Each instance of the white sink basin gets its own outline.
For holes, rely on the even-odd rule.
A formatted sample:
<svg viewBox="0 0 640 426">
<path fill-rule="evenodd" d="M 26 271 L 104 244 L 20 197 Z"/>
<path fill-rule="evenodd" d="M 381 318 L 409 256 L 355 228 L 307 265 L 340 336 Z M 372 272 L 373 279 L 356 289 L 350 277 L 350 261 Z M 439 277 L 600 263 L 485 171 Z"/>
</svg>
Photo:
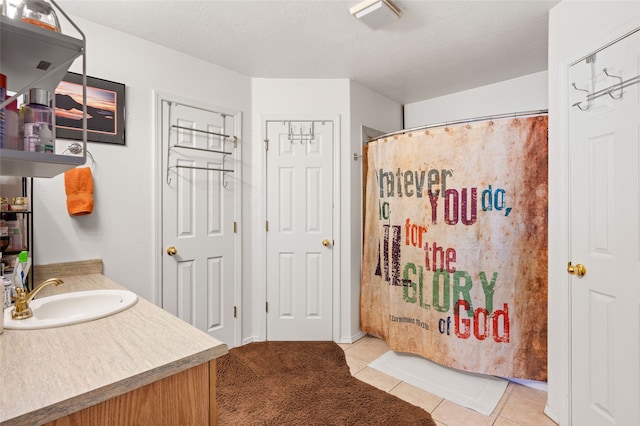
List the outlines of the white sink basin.
<svg viewBox="0 0 640 426">
<path fill-rule="evenodd" d="M 60 294 L 52 296 L 33 299 L 29 304 L 33 313 L 32 317 L 22 320 L 17 320 L 10 318 L 13 307 L 5 308 L 4 313 L 4 328 L 9 329 L 40 329 L 57 327 L 85 322 L 112 315 L 125 310 L 134 305 L 138 299 L 136 294 L 127 290 L 89 290 Z"/>
</svg>

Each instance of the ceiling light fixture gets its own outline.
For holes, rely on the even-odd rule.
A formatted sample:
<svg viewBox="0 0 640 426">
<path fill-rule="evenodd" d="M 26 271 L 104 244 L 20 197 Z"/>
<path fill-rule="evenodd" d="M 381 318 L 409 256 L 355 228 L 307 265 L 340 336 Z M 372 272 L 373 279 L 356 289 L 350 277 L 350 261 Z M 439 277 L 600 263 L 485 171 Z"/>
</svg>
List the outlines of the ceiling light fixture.
<svg viewBox="0 0 640 426">
<path fill-rule="evenodd" d="M 366 0 L 351 8 L 350 9 L 350 13 L 373 30 L 376 30 L 400 18 L 404 12 L 390 0 Z"/>
</svg>

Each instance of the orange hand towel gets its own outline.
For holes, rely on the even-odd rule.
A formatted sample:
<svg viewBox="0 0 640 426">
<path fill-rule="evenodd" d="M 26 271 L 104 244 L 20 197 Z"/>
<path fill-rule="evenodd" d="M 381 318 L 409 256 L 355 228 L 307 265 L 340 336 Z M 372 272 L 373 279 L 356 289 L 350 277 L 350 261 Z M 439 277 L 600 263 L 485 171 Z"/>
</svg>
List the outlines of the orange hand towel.
<svg viewBox="0 0 640 426">
<path fill-rule="evenodd" d="M 75 168 L 65 172 L 65 189 L 67 196 L 67 206 L 69 214 L 73 216 L 78 216 L 92 213 L 94 205 L 93 194 L 93 186 L 91 169 L 87 167 Z"/>
</svg>

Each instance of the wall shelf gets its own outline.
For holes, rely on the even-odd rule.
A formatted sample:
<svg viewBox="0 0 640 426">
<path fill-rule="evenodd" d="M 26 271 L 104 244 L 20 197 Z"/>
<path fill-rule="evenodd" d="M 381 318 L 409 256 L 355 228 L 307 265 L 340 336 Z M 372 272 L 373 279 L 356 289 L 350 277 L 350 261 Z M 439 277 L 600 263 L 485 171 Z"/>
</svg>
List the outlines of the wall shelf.
<svg viewBox="0 0 640 426">
<path fill-rule="evenodd" d="M 72 63 L 81 56 L 83 60 L 83 76 L 86 76 L 86 60 L 85 55 L 86 39 L 80 30 L 56 4 L 52 2 L 66 19 L 81 35 L 81 39 L 48 30 L 0 15 L 0 64 L 2 64 L 2 73 L 7 76 L 8 91 L 16 93 L 9 98 L 0 102 L 1 109 L 31 88 L 36 87 L 45 89 L 53 95 L 58 84 L 62 79 Z M 0 175 L 8 176 L 52 177 L 86 162 L 86 154 L 80 156 L 48 154 L 0 148 Z M 55 137 L 55 125 L 53 131 Z"/>
</svg>

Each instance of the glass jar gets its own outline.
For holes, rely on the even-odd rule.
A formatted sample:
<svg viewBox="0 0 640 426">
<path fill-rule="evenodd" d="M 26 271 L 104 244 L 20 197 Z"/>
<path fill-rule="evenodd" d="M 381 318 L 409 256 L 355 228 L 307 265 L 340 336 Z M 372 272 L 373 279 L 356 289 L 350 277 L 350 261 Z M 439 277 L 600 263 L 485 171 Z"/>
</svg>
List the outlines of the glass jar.
<svg viewBox="0 0 640 426">
<path fill-rule="evenodd" d="M 20 196 L 16 197 L 13 197 L 12 203 L 11 206 L 11 210 L 16 211 L 23 212 L 28 210 L 29 202 L 29 201 L 28 197 L 25 197 Z"/>
<path fill-rule="evenodd" d="M 16 12 L 16 19 L 56 32 L 60 32 L 60 25 L 56 14 L 51 4 L 45 0 L 23 0 L 19 5 Z"/>
</svg>

